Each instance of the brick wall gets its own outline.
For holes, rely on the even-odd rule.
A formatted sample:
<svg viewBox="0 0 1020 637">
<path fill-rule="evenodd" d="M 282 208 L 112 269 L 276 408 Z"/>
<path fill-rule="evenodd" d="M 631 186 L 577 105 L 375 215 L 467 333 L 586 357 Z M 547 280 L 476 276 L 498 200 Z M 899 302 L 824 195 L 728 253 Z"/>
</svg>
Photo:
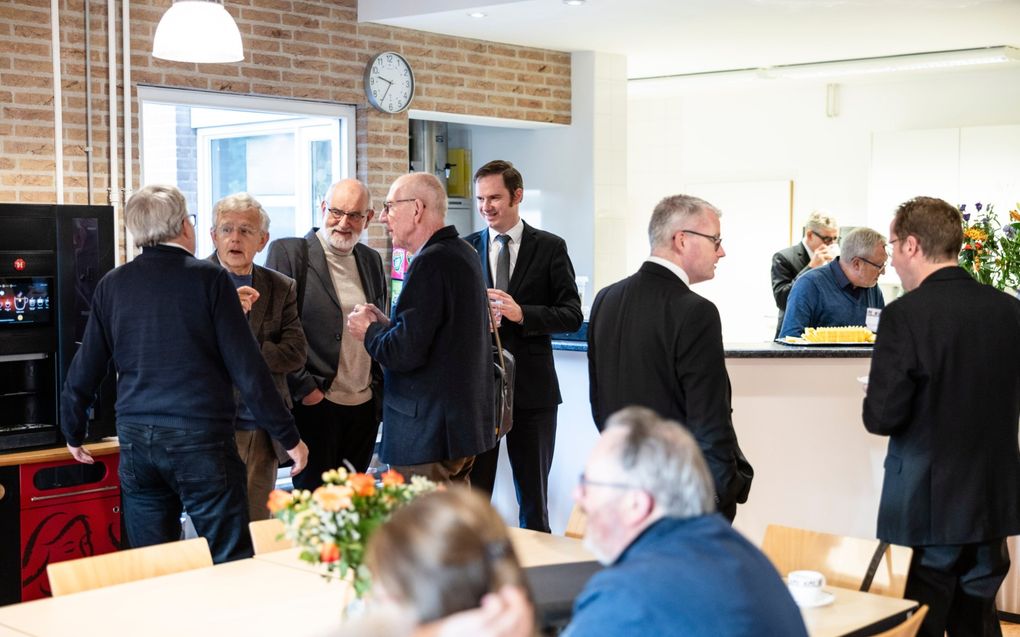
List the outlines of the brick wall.
<svg viewBox="0 0 1020 637">
<path fill-rule="evenodd" d="M 171 0 L 135 0 L 130 3 L 132 46 L 132 83 L 235 93 L 313 99 L 357 105 L 357 176 L 368 183 L 376 200 L 384 197 L 391 181 L 407 170 L 407 114 L 383 114 L 368 106 L 363 93 L 363 69 L 372 55 L 389 49 L 402 53 L 415 69 L 416 89 L 414 109 L 560 123 L 570 122 L 570 54 L 504 45 L 357 22 L 356 0 L 227 0 L 226 6 L 238 22 L 245 48 L 245 61 L 236 64 L 200 65 L 160 61 L 151 57 L 152 38 L 158 22 Z M 50 44 L 50 4 L 48 0 L 0 0 L 0 202 L 55 202 L 53 84 Z M 85 101 L 84 0 L 60 0 L 65 202 L 87 203 Z M 89 13 L 93 123 L 93 202 L 106 204 L 109 179 L 108 75 L 106 1 L 91 0 Z M 132 85 L 134 144 L 134 190 L 139 186 L 137 96 Z M 383 229 L 377 224 L 370 228 L 370 244 L 380 249 L 387 248 Z M 123 158 L 123 122 L 121 118 L 116 142 Z M 123 100 L 122 74 L 118 67 L 118 97 Z M 122 6 L 117 2 L 116 13 L 119 26 Z"/>
</svg>

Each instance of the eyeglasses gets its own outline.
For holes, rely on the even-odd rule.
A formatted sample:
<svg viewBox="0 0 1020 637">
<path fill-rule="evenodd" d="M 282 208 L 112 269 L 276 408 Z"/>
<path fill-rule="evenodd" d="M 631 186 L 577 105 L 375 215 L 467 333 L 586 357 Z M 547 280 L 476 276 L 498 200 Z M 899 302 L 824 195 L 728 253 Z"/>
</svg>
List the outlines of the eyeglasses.
<svg viewBox="0 0 1020 637">
<path fill-rule="evenodd" d="M 346 211 L 335 208 L 328 208 L 327 210 L 331 217 L 331 219 L 337 222 L 341 221 L 345 216 L 353 223 L 357 223 L 368 217 L 365 213 L 354 211 Z"/>
<path fill-rule="evenodd" d="M 874 267 L 880 271 L 884 271 L 886 267 L 886 263 L 877 264 L 867 259 L 858 256 L 857 259 Z"/>
<path fill-rule="evenodd" d="M 190 220 L 193 227 L 197 227 L 197 214 L 192 213 L 187 215 L 186 214 L 186 218 Z"/>
<path fill-rule="evenodd" d="M 828 245 L 832 244 L 833 242 L 837 242 L 839 238 L 838 234 L 836 235 L 828 236 L 820 234 L 812 230 L 808 230 L 821 241 L 823 244 Z"/>
<path fill-rule="evenodd" d="M 721 235 L 710 235 L 695 231 L 691 230 L 682 230 L 679 232 L 682 232 L 702 237 L 708 239 L 713 242 L 715 250 L 717 250 L 720 248 L 722 240 Z"/>
<path fill-rule="evenodd" d="M 248 225 L 234 226 L 227 223 L 216 228 L 216 233 L 221 237 L 229 237 L 236 231 L 244 238 L 251 238 L 256 236 L 261 232 L 257 229 Z"/>
<path fill-rule="evenodd" d="M 599 486 L 608 488 L 627 489 L 633 489 L 638 488 L 631 484 L 619 482 L 600 481 L 590 479 L 582 472 L 579 476 L 578 485 L 582 491 L 586 490 L 588 486 Z"/>
<path fill-rule="evenodd" d="M 407 198 L 405 199 L 399 199 L 397 200 L 384 202 L 383 206 L 383 210 L 386 214 L 390 214 L 391 210 L 396 204 L 415 201 L 418 199 L 414 198 Z"/>
</svg>

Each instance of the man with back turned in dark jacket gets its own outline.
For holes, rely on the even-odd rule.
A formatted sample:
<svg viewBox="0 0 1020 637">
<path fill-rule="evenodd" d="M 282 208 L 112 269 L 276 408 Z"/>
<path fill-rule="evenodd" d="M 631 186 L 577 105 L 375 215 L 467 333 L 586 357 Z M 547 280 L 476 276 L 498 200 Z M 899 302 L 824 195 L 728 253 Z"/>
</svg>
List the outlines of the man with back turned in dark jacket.
<svg viewBox="0 0 1020 637">
<path fill-rule="evenodd" d="M 881 540 L 914 548 L 904 597 L 930 606 L 920 636 L 1002 635 L 995 609 L 995 596 L 1011 565 L 1005 539 L 1020 532 L 1020 450 L 1017 445 L 1020 416 L 1020 301 L 976 280 L 957 264 L 963 238 L 960 211 L 941 199 L 919 197 L 900 205 L 890 226 L 893 265 L 908 293 L 882 310 L 863 410 L 863 421 L 869 432 L 889 437 L 876 534 Z"/>
<path fill-rule="evenodd" d="M 244 316 L 237 291 L 224 268 L 194 257 L 195 227 L 182 193 L 172 186 L 146 186 L 130 198 L 125 209 L 125 223 L 143 252 L 138 258 L 106 274 L 97 286 L 81 347 L 73 359 L 61 399 L 61 425 L 70 453 L 79 462 L 91 464 L 94 459 L 82 445 L 94 392 L 112 362 L 118 375 L 116 411 L 120 451 L 119 472 L 128 545 L 138 547 L 179 540 L 182 506 L 188 512 L 199 535 L 207 538 L 215 562 L 251 557 L 244 465 L 238 454 L 234 436 L 234 386 L 255 417 L 294 459 L 293 475 L 304 468 L 308 453 L 280 396 Z"/>
</svg>

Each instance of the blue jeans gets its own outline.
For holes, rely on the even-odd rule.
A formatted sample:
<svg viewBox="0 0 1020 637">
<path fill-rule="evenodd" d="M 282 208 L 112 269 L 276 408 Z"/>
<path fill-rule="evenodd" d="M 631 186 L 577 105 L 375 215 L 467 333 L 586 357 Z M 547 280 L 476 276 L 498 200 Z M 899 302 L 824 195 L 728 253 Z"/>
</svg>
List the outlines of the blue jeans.
<svg viewBox="0 0 1020 637">
<path fill-rule="evenodd" d="M 190 431 L 119 422 L 117 426 L 120 448 L 119 472 L 124 510 L 123 518 L 129 547 L 139 547 L 179 540 L 182 508 L 188 512 L 199 535 L 208 539 L 214 563 L 251 557 L 253 553 L 247 526 L 248 521 L 245 467 L 238 454 L 233 432 Z"/>
</svg>

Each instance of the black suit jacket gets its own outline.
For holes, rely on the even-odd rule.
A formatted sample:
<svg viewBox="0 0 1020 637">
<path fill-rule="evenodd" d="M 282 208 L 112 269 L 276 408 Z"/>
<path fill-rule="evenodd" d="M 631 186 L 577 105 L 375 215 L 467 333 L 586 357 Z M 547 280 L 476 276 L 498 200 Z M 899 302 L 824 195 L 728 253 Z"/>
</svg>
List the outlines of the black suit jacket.
<svg viewBox="0 0 1020 637">
<path fill-rule="evenodd" d="M 551 334 L 577 331 L 583 320 L 573 267 L 564 242 L 560 237 L 525 224 L 516 264 L 507 291 L 521 307 L 524 317 L 521 325 L 504 318 L 500 328 L 501 343 L 513 354 L 515 361 L 515 383 L 514 406 L 525 409 L 555 407 L 561 399 L 551 346 Z M 465 238 L 479 253 L 484 280 L 489 287 L 494 287 L 489 268 L 489 230 L 482 230 Z"/>
<path fill-rule="evenodd" d="M 346 318 L 343 314 L 330 273 L 324 250 L 316 233 L 318 229 L 313 229 L 303 238 L 287 238 L 275 240 L 269 245 L 266 266 L 300 281 L 303 275 L 305 282 L 300 309 L 301 321 L 307 341 L 307 360 L 303 368 L 289 375 L 290 390 L 295 401 L 299 401 L 315 388 L 327 391 L 337 373 L 343 330 Z M 359 242 L 353 250 L 363 290 L 368 301 L 385 311 L 387 306 L 387 281 L 379 253 Z M 372 363 L 373 398 L 377 405 L 382 401 L 382 372 L 377 363 Z M 298 272 L 303 262 L 306 247 L 308 260 L 305 273 Z"/>
<path fill-rule="evenodd" d="M 777 336 L 782 325 L 789 295 L 796 277 L 806 269 L 811 257 L 801 241 L 794 245 L 783 249 L 775 253 L 772 258 L 771 276 L 774 299 L 779 310 L 777 329 Z"/>
<path fill-rule="evenodd" d="M 301 369 L 306 361 L 306 340 L 299 318 L 296 297 L 296 285 L 294 280 L 280 273 L 258 265 L 253 265 L 252 278 L 252 287 L 258 291 L 259 297 L 247 315 L 249 326 L 259 345 L 263 356 L 272 374 L 275 386 L 289 409 L 293 405 L 287 382 L 287 374 Z M 214 252 L 208 259 L 214 263 L 221 264 Z"/>
<path fill-rule="evenodd" d="M 388 326 L 376 321 L 368 327 L 364 347 L 385 369 L 385 399 L 383 405 L 383 428 L 380 457 L 389 464 L 412 465 L 473 456 L 495 447 L 494 402 L 494 374 L 486 294 L 477 255 L 470 245 L 458 237 L 454 225 L 437 230 L 413 258 Z"/>
<path fill-rule="evenodd" d="M 686 426 L 698 442 L 714 478 L 720 509 L 746 500 L 753 472 L 740 451 L 731 420 L 731 389 L 725 362 L 719 314 L 714 304 L 693 292 L 672 272 L 659 264 L 645 262 L 637 273 L 600 291 L 593 304 L 588 335 L 590 397 L 594 421 L 601 431 L 608 416 L 621 408 L 632 405 L 645 406 Z"/>
<path fill-rule="evenodd" d="M 979 542 L 1020 534 L 1020 452 L 1017 439 L 1020 414 L 1020 301 L 976 281 L 962 268 L 948 267 L 931 274 L 914 290 L 887 306 L 882 312 L 863 409 L 864 424 L 871 433 L 890 436 L 878 521 L 877 537 L 900 545 L 953 545 Z"/>
</svg>

